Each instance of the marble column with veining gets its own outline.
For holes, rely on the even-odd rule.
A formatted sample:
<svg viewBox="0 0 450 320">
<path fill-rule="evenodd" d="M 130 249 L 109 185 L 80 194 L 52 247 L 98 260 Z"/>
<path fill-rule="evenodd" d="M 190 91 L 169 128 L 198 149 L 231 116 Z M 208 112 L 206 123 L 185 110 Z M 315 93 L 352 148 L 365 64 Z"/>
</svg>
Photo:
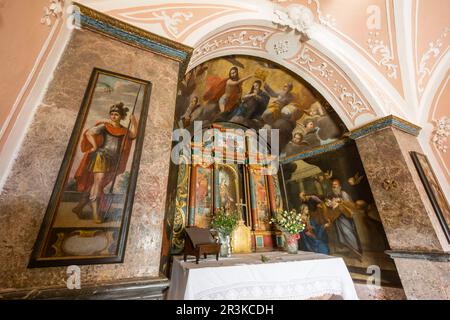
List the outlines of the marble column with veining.
<svg viewBox="0 0 450 320">
<path fill-rule="evenodd" d="M 92 70 L 95 67 L 151 81 L 153 85 L 134 202 L 127 242 L 124 263 L 81 266 L 81 286 L 103 283 L 159 277 L 161 244 L 170 159 L 171 141 L 179 67 L 179 62 L 87 30 L 76 30 L 67 45 L 41 103 L 36 108 L 36 112 L 0 198 L 0 300 L 2 291 L 33 290 L 63 286 L 67 276 L 65 267 L 41 268 L 32 269 L 26 268 L 49 200 Z"/>
<path fill-rule="evenodd" d="M 393 257 L 406 295 L 408 299 L 449 299 L 450 277 L 450 264 L 447 260 L 450 247 L 440 226 L 409 153 L 410 151 L 423 152 L 416 137 L 393 126 L 389 126 L 380 130 L 376 130 L 357 139 L 356 142 L 364 167 L 388 240 L 391 251 L 405 253 L 418 258 L 406 258 L 400 254 Z M 436 254 L 443 257 L 444 261 L 435 261 L 427 258 L 427 253 Z"/>
</svg>

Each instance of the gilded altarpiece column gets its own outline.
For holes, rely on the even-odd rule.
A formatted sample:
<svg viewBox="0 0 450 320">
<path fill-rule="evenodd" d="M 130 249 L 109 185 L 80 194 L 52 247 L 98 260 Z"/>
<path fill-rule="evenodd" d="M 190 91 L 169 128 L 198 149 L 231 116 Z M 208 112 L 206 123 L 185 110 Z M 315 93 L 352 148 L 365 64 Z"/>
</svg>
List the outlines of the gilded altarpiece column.
<svg viewBox="0 0 450 320">
<path fill-rule="evenodd" d="M 174 219 L 172 231 L 172 237 L 171 254 L 177 254 L 181 253 L 184 247 L 184 238 L 183 233 L 184 229 L 187 224 L 189 199 L 189 192 L 190 172 L 191 174 L 190 166 L 184 157 L 184 159 L 179 166 L 178 171 L 177 191 L 176 198 L 175 214 Z"/>
</svg>

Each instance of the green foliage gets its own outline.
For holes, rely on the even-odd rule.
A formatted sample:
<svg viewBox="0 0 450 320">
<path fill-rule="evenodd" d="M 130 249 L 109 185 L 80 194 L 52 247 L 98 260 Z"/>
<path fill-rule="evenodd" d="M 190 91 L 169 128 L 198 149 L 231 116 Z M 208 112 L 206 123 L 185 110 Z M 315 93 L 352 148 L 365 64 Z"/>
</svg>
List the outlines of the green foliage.
<svg viewBox="0 0 450 320">
<path fill-rule="evenodd" d="M 281 231 L 286 232 L 290 234 L 297 234 L 305 229 L 305 225 L 304 220 L 302 214 L 294 209 L 290 211 L 283 210 L 279 210 L 276 214 L 271 220 L 271 223 L 275 224 Z"/>
<path fill-rule="evenodd" d="M 239 214 L 235 211 L 227 211 L 221 208 L 216 211 L 212 217 L 211 222 L 211 226 L 216 230 L 221 233 L 225 235 L 231 235 L 234 229 L 238 225 L 239 219 Z"/>
</svg>

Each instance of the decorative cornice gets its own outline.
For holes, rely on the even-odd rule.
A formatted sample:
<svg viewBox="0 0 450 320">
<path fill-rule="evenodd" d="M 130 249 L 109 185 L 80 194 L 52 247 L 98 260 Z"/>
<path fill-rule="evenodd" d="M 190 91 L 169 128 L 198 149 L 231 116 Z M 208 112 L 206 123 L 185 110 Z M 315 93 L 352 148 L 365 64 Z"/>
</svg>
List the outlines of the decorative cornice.
<svg viewBox="0 0 450 320">
<path fill-rule="evenodd" d="M 418 136 L 420 132 L 421 127 L 415 125 L 407 121 L 392 115 L 384 117 L 369 123 L 361 127 L 355 129 L 349 132 L 345 135 L 354 140 L 355 140 L 368 135 L 385 128 L 389 127 L 393 127 L 402 131 L 410 134 L 414 136 Z"/>
<path fill-rule="evenodd" d="M 251 50 L 266 51 L 266 47 L 267 39 L 273 35 L 277 30 L 273 28 L 250 26 L 241 26 L 237 27 L 233 27 L 217 34 L 199 44 L 194 50 L 190 64 L 191 66 L 196 64 L 197 62 L 205 57 L 214 53 L 232 48 L 234 49 L 243 48 Z"/>
<path fill-rule="evenodd" d="M 133 26 L 82 5 L 74 1 L 74 5 L 80 8 L 80 21 L 82 27 L 108 36 L 120 41 L 169 58 L 180 62 L 180 70 L 179 74 L 183 77 L 189 61 L 192 54 L 193 48 L 187 46 L 170 40 Z"/>
<path fill-rule="evenodd" d="M 300 160 L 319 155 L 337 150 L 343 147 L 351 142 L 351 139 L 345 138 L 336 141 L 316 148 L 310 151 L 303 152 L 298 154 L 281 159 L 281 164 L 285 164 L 298 160 Z"/>
<path fill-rule="evenodd" d="M 0 300 L 9 300 L 26 299 L 31 300 L 36 299 L 40 300 L 69 299 L 98 300 L 120 299 L 158 300 L 163 299 L 163 291 L 169 287 L 170 283 L 166 276 L 161 275 L 160 277 L 148 278 L 141 278 L 133 280 L 121 280 L 95 284 L 92 283 L 81 285 L 81 289 L 73 289 L 71 290 L 66 287 L 35 288 L 16 290 L 6 290 L 0 291 Z"/>
<path fill-rule="evenodd" d="M 258 12 L 254 9 L 251 9 L 243 6 L 239 6 L 222 3 L 195 3 L 195 1 L 188 1 L 175 3 L 168 1 L 168 3 L 150 4 L 149 5 L 141 4 L 136 6 L 128 7 L 106 11 L 105 13 L 130 23 L 137 23 L 142 26 L 145 25 L 152 29 L 156 26 L 162 28 L 167 37 L 182 42 L 191 35 L 209 22 L 229 15 L 240 14 L 244 12 Z"/>
</svg>

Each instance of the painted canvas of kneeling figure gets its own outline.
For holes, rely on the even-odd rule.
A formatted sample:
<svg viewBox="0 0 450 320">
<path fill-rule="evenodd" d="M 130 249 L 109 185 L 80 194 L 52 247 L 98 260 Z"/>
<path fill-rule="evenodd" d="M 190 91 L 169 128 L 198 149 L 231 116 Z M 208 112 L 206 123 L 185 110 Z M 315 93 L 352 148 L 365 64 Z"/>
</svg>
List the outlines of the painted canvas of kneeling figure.
<svg viewBox="0 0 450 320">
<path fill-rule="evenodd" d="M 123 261 L 126 236 L 132 207 L 142 147 L 151 86 L 150 82 L 94 68 L 84 98 L 47 210 L 30 262 L 30 267 L 38 267 L 77 264 L 111 263 Z"/>
<path fill-rule="evenodd" d="M 389 247 L 380 217 L 377 209 L 356 147 L 353 142 L 347 142 L 338 150 L 285 164 L 283 168 L 286 184 L 287 201 L 290 208 L 295 208 L 306 216 L 306 228 L 300 235 L 299 245 L 302 250 L 338 256 L 343 258 L 354 280 L 366 281 L 373 272 L 373 266 L 379 267 L 381 271 L 381 285 L 397 286 L 400 284 L 394 262 L 385 252 Z"/>
</svg>

